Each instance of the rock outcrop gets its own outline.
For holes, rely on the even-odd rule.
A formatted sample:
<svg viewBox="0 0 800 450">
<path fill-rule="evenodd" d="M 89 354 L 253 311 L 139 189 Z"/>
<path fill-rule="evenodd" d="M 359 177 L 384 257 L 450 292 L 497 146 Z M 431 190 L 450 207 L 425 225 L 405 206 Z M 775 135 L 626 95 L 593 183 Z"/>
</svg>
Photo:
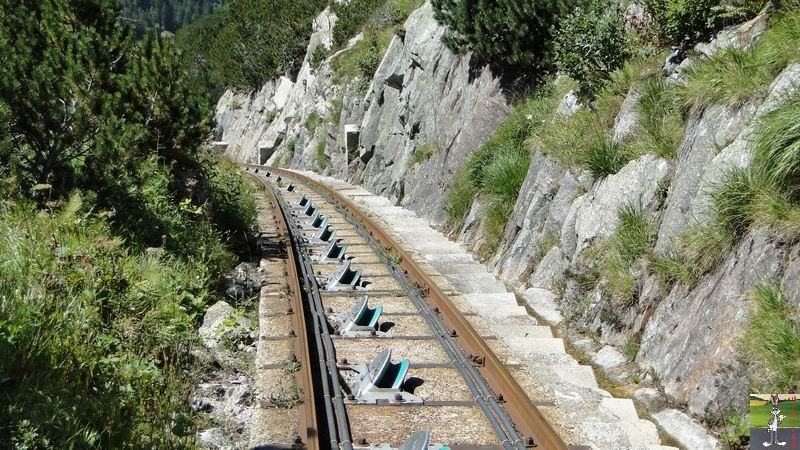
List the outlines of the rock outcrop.
<svg viewBox="0 0 800 450">
<path fill-rule="evenodd" d="M 771 238 L 765 230 L 755 230 L 744 238 L 723 259 L 723 263 L 692 286 L 665 287 L 651 275 L 641 272 L 633 305 L 617 306 L 596 286 L 585 293 L 567 279 L 582 270 L 582 255 L 617 231 L 619 209 L 633 205 L 653 216 L 657 233 L 654 252 L 669 252 L 682 232 L 709 219 L 709 191 L 731 167 L 747 167 L 752 153 L 751 135 L 757 119 L 773 109 L 800 84 L 800 63 L 786 68 L 764 93 L 741 105 L 711 105 L 691 110 L 685 126 L 684 138 L 672 162 L 653 155 L 640 156 L 612 175 L 596 180 L 588 172 L 565 166 L 541 149 L 533 150 L 529 171 L 496 252 L 488 258 L 488 266 L 500 278 L 513 286 L 544 319 L 595 335 L 604 364 L 614 355 L 614 367 L 625 367 L 624 375 L 660 380 L 660 387 L 674 403 L 686 404 L 690 414 L 719 418 L 719 411 L 744 406 L 747 383 L 735 347 L 747 315 L 746 293 L 768 279 L 783 284 L 788 296 L 800 302 L 800 247 Z M 469 54 L 454 55 L 441 43 L 443 28 L 435 22 L 429 2 L 409 16 L 402 34 L 394 37 L 365 93 L 361 79 L 337 85 L 329 56 L 317 69 L 310 64 L 315 46 L 330 47 L 335 16 L 327 9 L 317 18 L 306 58 L 296 80 L 278 79 L 250 95 L 226 93 L 217 105 L 218 139 L 228 143 L 227 154 L 238 161 L 279 163 L 295 168 L 308 169 L 357 184 L 417 213 L 435 226 L 444 227 L 446 195 L 458 170 L 512 111 L 496 77 L 487 69 L 474 68 Z M 767 19 L 762 15 L 750 23 L 723 31 L 713 43 L 697 47 L 701 57 L 723 48 L 750 46 L 763 32 Z M 469 249 L 483 249 L 483 201 L 477 198 L 462 228 L 451 234 Z M 618 143 L 637 129 L 639 92 L 630 90 L 615 121 L 613 140 Z M 581 105 L 568 96 L 559 107 L 560 115 L 570 115 Z M 661 415 L 663 424 L 684 423 L 670 411 Z M 416 150 L 425 147 L 431 154 L 427 160 L 411 160 Z M 308 126 L 308 118 L 315 115 L 325 118 L 321 127 Z M 640 346 L 634 353 L 617 351 L 632 342 Z M 710 445 L 707 438 L 695 435 L 686 441 Z M 642 370 L 629 369 L 632 359 Z"/>
</svg>

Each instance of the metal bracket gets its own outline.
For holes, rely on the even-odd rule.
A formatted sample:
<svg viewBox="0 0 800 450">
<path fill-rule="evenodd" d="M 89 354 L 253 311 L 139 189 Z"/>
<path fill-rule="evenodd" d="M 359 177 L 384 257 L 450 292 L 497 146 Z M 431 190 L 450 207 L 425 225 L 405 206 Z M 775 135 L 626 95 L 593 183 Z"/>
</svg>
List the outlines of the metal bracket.
<svg viewBox="0 0 800 450">
<path fill-rule="evenodd" d="M 336 240 L 332 240 L 326 250 L 318 256 L 312 256 L 312 261 L 313 261 L 319 264 L 329 264 L 344 261 L 347 247 L 347 245 L 340 245 Z"/>
<path fill-rule="evenodd" d="M 351 386 L 352 398 L 348 396 L 347 402 L 362 404 L 375 404 L 379 402 L 387 402 L 397 404 L 423 404 L 423 399 L 403 390 L 410 363 L 407 358 L 396 364 L 391 363 L 391 348 L 386 348 L 378 354 L 369 366 L 361 364 L 349 367 L 359 374 L 358 380 Z"/>
<path fill-rule="evenodd" d="M 430 443 L 430 431 L 422 430 L 413 433 L 399 448 L 396 448 L 387 443 L 373 444 L 368 444 L 365 439 L 357 440 L 354 443 L 353 448 L 359 450 L 450 450 L 450 447 L 444 445 L 439 443 Z"/>
<path fill-rule="evenodd" d="M 360 287 L 361 276 L 361 269 L 353 270 L 351 268 L 351 260 L 346 260 L 337 272 L 328 277 L 325 290 L 330 291 L 359 290 L 364 288 Z"/>
<path fill-rule="evenodd" d="M 297 202 L 290 205 L 290 208 L 294 210 L 295 209 L 305 209 L 305 208 L 310 200 L 310 199 L 305 196 L 305 193 Z"/>
<path fill-rule="evenodd" d="M 361 336 L 373 336 L 386 337 L 386 333 L 378 330 L 380 316 L 382 312 L 382 307 L 369 308 L 368 303 L 368 297 L 364 296 L 356 303 L 350 312 L 345 313 L 333 314 L 330 318 L 331 323 L 336 327 L 339 335 L 346 338 L 353 338 Z"/>
<path fill-rule="evenodd" d="M 329 225 L 324 226 L 326 227 L 320 228 L 318 234 L 312 237 L 307 237 L 303 240 L 308 244 L 314 245 L 317 244 L 322 244 L 334 241 L 336 240 L 336 230 Z"/>
<path fill-rule="evenodd" d="M 309 200 L 300 212 L 295 211 L 291 212 L 291 216 L 299 217 L 300 215 L 304 215 L 310 217 L 312 217 L 317 210 L 313 205 L 313 204 L 314 203 Z"/>
<path fill-rule="evenodd" d="M 318 229 L 326 227 L 328 224 L 328 220 L 326 216 L 319 214 L 318 209 L 314 214 L 309 222 L 305 223 L 298 224 L 299 228 L 304 229 L 302 230 Z"/>
</svg>

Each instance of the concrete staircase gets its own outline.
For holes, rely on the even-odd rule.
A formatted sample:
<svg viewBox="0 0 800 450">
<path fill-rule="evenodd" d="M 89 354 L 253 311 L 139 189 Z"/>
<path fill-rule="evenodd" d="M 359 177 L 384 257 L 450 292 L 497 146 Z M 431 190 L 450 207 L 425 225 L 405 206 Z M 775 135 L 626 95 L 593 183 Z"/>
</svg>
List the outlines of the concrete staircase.
<svg viewBox="0 0 800 450">
<path fill-rule="evenodd" d="M 656 426 L 651 421 L 640 419 L 631 399 L 616 398 L 599 387 L 592 367 L 581 364 L 566 352 L 563 340 L 554 336 L 551 327 L 540 325 L 495 276 L 460 245 L 449 240 L 413 212 L 394 205 L 386 198 L 374 195 L 362 188 L 308 171 L 296 171 L 334 189 L 351 200 L 366 213 L 384 224 L 424 268 L 428 273 L 436 278 L 439 286 L 459 304 L 467 304 L 481 319 L 481 326 L 489 329 L 506 346 L 495 350 L 499 357 L 507 362 L 520 364 L 520 368 L 511 372 L 569 445 L 588 446 L 594 449 L 675 449 L 662 445 Z"/>
</svg>

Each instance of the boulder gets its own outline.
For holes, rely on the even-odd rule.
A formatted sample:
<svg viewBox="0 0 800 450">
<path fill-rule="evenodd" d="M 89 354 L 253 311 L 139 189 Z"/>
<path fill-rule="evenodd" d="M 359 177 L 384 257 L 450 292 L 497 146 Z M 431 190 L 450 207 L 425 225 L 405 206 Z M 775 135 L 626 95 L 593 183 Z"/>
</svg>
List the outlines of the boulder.
<svg viewBox="0 0 800 450">
<path fill-rule="evenodd" d="M 534 311 L 538 315 L 553 325 L 558 325 L 564 320 L 555 301 L 556 297 L 554 293 L 546 289 L 530 288 L 524 292 L 523 297 L 526 302 Z"/>
<path fill-rule="evenodd" d="M 670 172 L 670 164 L 662 158 L 648 154 L 630 162 L 616 174 L 608 176 L 596 183 L 582 201 L 575 215 L 575 228 L 576 242 L 575 257 L 579 254 L 596 239 L 609 237 L 615 232 L 619 224 L 618 215 L 621 209 L 628 206 L 649 209 L 654 205 L 659 188 Z"/>
<path fill-rule="evenodd" d="M 634 391 L 633 396 L 633 400 L 649 411 L 655 411 L 663 409 L 666 405 L 666 399 L 662 393 L 658 389 L 643 387 L 645 388 L 640 388 Z"/>
<path fill-rule="evenodd" d="M 744 23 L 726 28 L 718 33 L 714 39 L 707 43 L 700 43 L 695 46 L 695 50 L 699 53 L 707 57 L 711 57 L 718 52 L 728 49 L 738 49 L 747 50 L 760 38 L 767 29 L 768 21 L 768 15 L 766 9 L 754 18 Z"/>
<path fill-rule="evenodd" d="M 656 424 L 660 427 L 686 449 L 699 450 L 713 450 L 717 448 L 718 440 L 707 432 L 702 425 L 681 411 L 673 409 L 667 409 L 651 415 Z"/>
<path fill-rule="evenodd" d="M 570 91 L 563 97 L 556 110 L 555 116 L 562 119 L 566 119 L 570 117 L 576 113 L 582 106 L 578 98 L 575 94 L 574 91 Z"/>
<path fill-rule="evenodd" d="M 615 119 L 612 134 L 612 142 L 618 144 L 622 143 L 625 139 L 635 131 L 638 123 L 638 113 L 637 106 L 641 95 L 635 88 L 631 88 L 626 97 L 622 105 L 620 110 Z"/>
<path fill-rule="evenodd" d="M 556 284 L 563 279 L 565 273 L 569 265 L 569 261 L 565 257 L 561 250 L 558 246 L 553 246 L 545 255 L 539 263 L 528 282 L 529 285 L 535 288 L 554 289 Z"/>
</svg>

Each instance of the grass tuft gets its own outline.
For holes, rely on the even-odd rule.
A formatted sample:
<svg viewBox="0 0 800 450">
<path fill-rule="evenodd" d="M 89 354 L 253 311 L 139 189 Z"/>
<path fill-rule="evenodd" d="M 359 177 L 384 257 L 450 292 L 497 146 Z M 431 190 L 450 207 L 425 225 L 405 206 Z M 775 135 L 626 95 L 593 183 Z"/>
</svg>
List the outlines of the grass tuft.
<svg viewBox="0 0 800 450">
<path fill-rule="evenodd" d="M 638 87 L 641 91 L 641 97 L 637 107 L 639 118 L 638 128 L 631 140 L 639 154 L 651 153 L 668 160 L 673 159 L 676 151 L 683 138 L 684 113 L 678 99 L 675 87 L 667 82 L 661 77 L 648 77 L 640 83 Z"/>
<path fill-rule="evenodd" d="M 334 125 L 338 126 L 341 120 L 341 116 L 343 108 L 343 102 L 341 98 L 338 98 L 331 101 L 331 109 L 329 117 L 329 122 Z"/>
<path fill-rule="evenodd" d="M 613 302 L 620 306 L 627 306 L 635 302 L 635 290 L 639 278 L 634 267 L 637 261 L 648 254 L 655 241 L 656 236 L 654 224 L 644 211 L 640 208 L 629 205 L 618 211 L 619 227 L 615 233 L 597 248 L 591 250 L 588 256 L 599 262 L 600 274 L 605 281 L 604 290 L 611 297 Z"/>
<path fill-rule="evenodd" d="M 752 370 L 751 383 L 757 392 L 796 392 L 800 387 L 800 334 L 796 320 L 798 316 L 797 307 L 785 298 L 781 289 L 771 285 L 763 285 L 753 291 L 750 296 L 752 312 L 740 343 L 740 349 L 744 360 L 748 362 Z"/>
<path fill-rule="evenodd" d="M 325 125 L 322 130 L 318 139 L 317 146 L 316 144 L 315 159 L 319 166 L 324 169 L 330 166 L 330 159 L 325 152 L 327 148 L 328 138 L 328 127 L 329 126 Z"/>
<path fill-rule="evenodd" d="M 506 144 L 498 149 L 490 163 L 484 168 L 481 182 L 482 192 L 496 197 L 507 204 L 515 201 L 528 172 L 531 156 L 529 151 L 523 147 Z"/>
<path fill-rule="evenodd" d="M 430 143 L 421 146 L 415 149 L 412 154 L 408 161 L 408 167 L 413 168 L 422 163 L 428 160 L 438 152 L 438 147 L 434 144 Z"/>
<path fill-rule="evenodd" d="M 714 102 L 735 106 L 743 104 L 755 95 L 762 95 L 766 93 L 765 87 L 789 64 L 800 59 L 796 49 L 800 47 L 800 11 L 788 11 L 773 20 L 769 28 L 754 46 L 748 50 L 730 49 L 719 52 L 710 58 L 701 61 L 687 72 L 690 82 L 680 91 L 687 105 L 696 107 Z"/>
<path fill-rule="evenodd" d="M 487 224 L 490 229 L 489 249 L 495 246 L 507 221 L 527 173 L 531 156 L 526 143 L 532 132 L 542 126 L 552 114 L 564 93 L 548 85 L 543 88 L 539 94 L 521 103 L 511 115 L 495 131 L 493 137 L 477 151 L 458 172 L 448 194 L 446 210 L 450 225 L 454 228 L 460 228 L 470 210 L 474 198 L 480 194 L 486 196 L 485 209 Z"/>
<path fill-rule="evenodd" d="M 319 114 L 315 111 L 312 111 L 307 117 L 304 126 L 310 133 L 314 134 L 321 123 L 321 119 Z"/>
</svg>

